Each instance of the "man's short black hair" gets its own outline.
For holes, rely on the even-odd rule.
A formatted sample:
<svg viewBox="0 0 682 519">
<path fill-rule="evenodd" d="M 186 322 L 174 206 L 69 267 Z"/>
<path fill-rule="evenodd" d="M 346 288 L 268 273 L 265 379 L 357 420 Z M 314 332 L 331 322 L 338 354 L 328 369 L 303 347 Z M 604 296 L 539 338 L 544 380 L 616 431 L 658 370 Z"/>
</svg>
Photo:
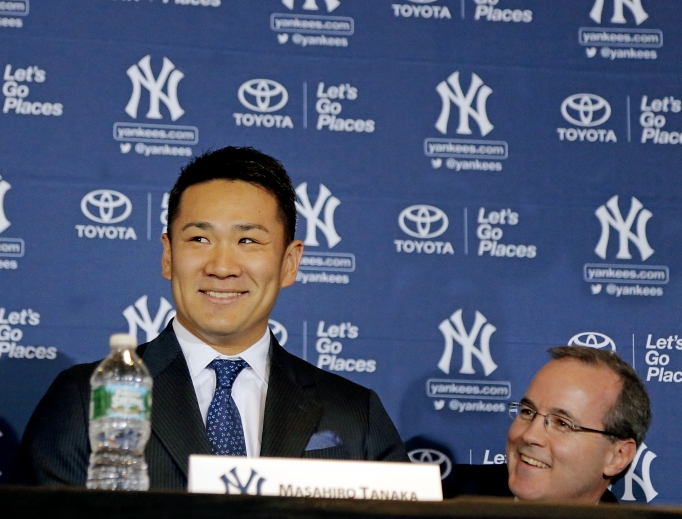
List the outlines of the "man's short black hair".
<svg viewBox="0 0 682 519">
<path fill-rule="evenodd" d="M 168 236 L 172 241 L 172 226 L 179 213 L 182 193 L 190 186 L 215 180 L 240 181 L 258 185 L 276 198 L 278 206 L 278 218 L 284 226 L 285 246 L 292 242 L 295 234 L 297 213 L 295 205 L 296 195 L 290 178 L 283 166 L 279 161 L 250 147 L 228 147 L 212 151 L 208 151 L 198 157 L 194 157 L 190 163 L 183 167 L 180 175 L 170 193 L 168 204 L 168 217 L 167 230 Z"/>
</svg>

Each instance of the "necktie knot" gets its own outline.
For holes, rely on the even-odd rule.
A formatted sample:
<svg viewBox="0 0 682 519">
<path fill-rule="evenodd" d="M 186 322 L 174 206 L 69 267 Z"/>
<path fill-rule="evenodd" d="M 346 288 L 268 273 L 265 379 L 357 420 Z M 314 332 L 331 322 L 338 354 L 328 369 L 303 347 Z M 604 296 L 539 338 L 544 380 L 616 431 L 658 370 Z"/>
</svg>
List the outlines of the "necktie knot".
<svg viewBox="0 0 682 519">
<path fill-rule="evenodd" d="M 208 365 L 216 372 L 216 388 L 221 388 L 231 390 L 233 384 L 239 374 L 244 368 L 249 367 L 248 363 L 242 359 L 235 360 L 223 359 L 216 359 Z"/>
</svg>

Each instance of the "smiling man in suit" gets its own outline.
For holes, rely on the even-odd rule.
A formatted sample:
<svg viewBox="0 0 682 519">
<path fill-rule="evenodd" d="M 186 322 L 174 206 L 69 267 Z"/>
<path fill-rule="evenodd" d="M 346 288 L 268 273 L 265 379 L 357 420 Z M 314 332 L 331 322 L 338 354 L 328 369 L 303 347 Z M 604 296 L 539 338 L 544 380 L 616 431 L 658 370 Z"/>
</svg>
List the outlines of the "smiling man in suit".
<svg viewBox="0 0 682 519">
<path fill-rule="evenodd" d="M 552 360 L 543 366 L 533 378 L 521 401 L 509 403 L 509 414 L 513 420 L 507 434 L 506 451 L 507 465 L 462 466 L 460 477 L 467 483 L 466 493 L 507 497 L 528 501 L 561 501 L 586 504 L 619 503 L 616 497 L 609 489 L 610 485 L 626 474 L 646 436 L 652 417 L 650 400 L 645 387 L 635 370 L 614 352 L 582 346 L 563 346 L 548 349 Z"/>
<path fill-rule="evenodd" d="M 589 504 L 618 501 L 608 488 L 630 465 L 644 439 L 651 421 L 650 401 L 644 386 L 634 369 L 614 352 L 581 346 L 563 346 L 549 349 L 552 359 L 536 374 L 521 401 L 510 404 L 510 415 L 514 418 L 507 436 L 508 489 L 518 498 L 525 500 L 561 500 Z"/>
<path fill-rule="evenodd" d="M 491 465 L 472 472 L 471 481 L 476 493 L 484 495 L 513 496 L 520 500 L 537 501 L 562 501 L 587 504 L 618 503 L 617 498 L 607 488 L 626 473 L 645 437 L 652 418 L 650 401 L 644 385 L 634 369 L 620 358 L 615 352 L 582 346 L 563 346 L 548 349 L 552 359 L 534 376 L 521 401 L 509 403 L 509 413 L 513 420 L 507 434 L 506 465 Z"/>
<path fill-rule="evenodd" d="M 156 339 L 137 348 L 153 378 L 152 435 L 145 451 L 151 488 L 186 489 L 189 454 L 197 454 L 396 461 L 408 461 L 402 441 L 375 392 L 317 368 L 284 351 L 268 328 L 268 319 L 281 289 L 294 284 L 304 244 L 294 238 L 296 220 L 295 193 L 289 177 L 280 162 L 251 148 L 228 147 L 199 156 L 184 168 L 170 194 L 168 213 L 168 233 L 163 235 L 162 275 L 170 281 L 178 315 Z M 23 481 L 46 485 L 85 485 L 89 454 L 88 427 L 89 379 L 97 363 L 74 366 L 60 374 L 34 412 L 23 439 L 20 457 L 20 471 Z"/>
</svg>

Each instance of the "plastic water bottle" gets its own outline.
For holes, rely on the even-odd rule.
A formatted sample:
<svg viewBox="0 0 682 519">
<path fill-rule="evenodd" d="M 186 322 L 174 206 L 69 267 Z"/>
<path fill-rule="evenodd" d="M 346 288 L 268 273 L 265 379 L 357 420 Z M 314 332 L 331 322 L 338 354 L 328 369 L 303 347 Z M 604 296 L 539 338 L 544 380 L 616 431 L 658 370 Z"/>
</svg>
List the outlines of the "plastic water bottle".
<svg viewBox="0 0 682 519">
<path fill-rule="evenodd" d="M 111 352 L 99 365 L 90 379 L 91 391 L 89 437 L 92 450 L 86 486 L 90 489 L 121 490 L 149 490 L 149 481 L 144 453 L 144 448 L 150 436 L 151 400 L 152 379 L 146 367 L 135 352 L 137 344 L 136 338 L 127 334 L 113 334 L 110 340 Z"/>
</svg>

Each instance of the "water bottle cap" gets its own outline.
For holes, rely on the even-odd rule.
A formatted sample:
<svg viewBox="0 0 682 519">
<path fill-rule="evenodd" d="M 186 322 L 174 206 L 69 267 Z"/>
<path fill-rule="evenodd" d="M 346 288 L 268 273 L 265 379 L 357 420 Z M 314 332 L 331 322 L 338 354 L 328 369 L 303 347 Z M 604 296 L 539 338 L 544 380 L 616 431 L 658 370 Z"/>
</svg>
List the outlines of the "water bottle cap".
<svg viewBox="0 0 682 519">
<path fill-rule="evenodd" d="M 137 346 L 137 340 L 134 336 L 127 334 L 121 333 L 111 335 L 110 340 L 110 347 L 113 349 L 135 349 Z"/>
</svg>

